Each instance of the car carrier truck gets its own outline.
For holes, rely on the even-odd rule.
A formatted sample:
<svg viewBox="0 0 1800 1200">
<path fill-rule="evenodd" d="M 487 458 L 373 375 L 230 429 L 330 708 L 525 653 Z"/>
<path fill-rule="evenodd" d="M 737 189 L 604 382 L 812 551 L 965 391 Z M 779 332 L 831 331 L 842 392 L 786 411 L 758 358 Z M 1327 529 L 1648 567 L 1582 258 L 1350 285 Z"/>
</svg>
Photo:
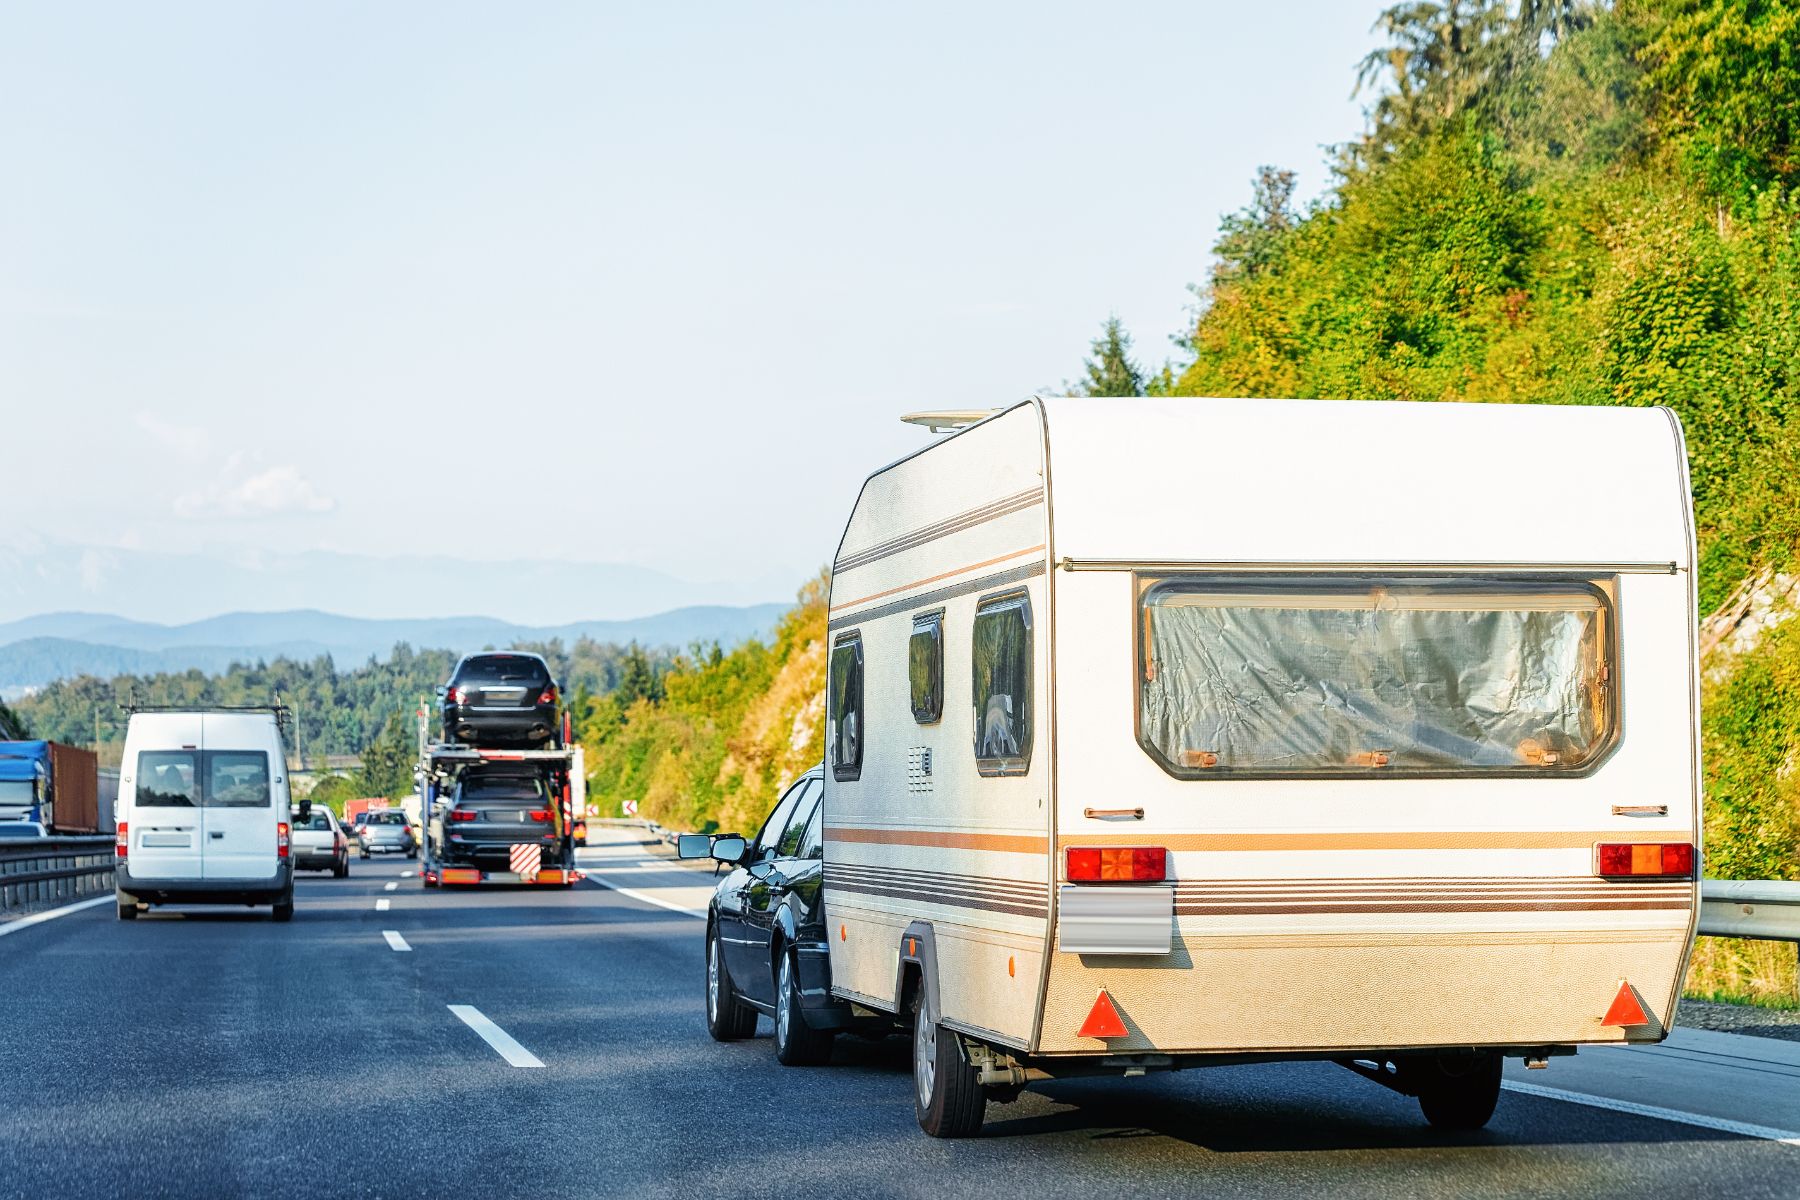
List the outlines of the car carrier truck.
<svg viewBox="0 0 1800 1200">
<path fill-rule="evenodd" d="M 457 743 L 442 743 L 426 746 L 415 771 L 424 834 L 419 873 L 423 886 L 499 884 L 570 886 L 585 876 L 575 865 L 575 835 L 580 813 L 585 813 L 585 777 L 581 747 L 541 750 L 483 749 Z M 490 787 L 480 804 L 473 799 L 482 781 L 511 785 Z"/>
</svg>

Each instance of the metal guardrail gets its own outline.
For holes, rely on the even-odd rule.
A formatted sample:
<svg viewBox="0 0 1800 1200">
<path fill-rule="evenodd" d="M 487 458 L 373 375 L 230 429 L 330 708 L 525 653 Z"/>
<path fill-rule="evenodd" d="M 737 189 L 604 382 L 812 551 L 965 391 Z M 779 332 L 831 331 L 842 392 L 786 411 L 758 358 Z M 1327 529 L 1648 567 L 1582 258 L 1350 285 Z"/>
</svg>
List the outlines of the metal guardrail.
<svg viewBox="0 0 1800 1200">
<path fill-rule="evenodd" d="M 105 835 L 0 841 L 0 912 L 10 912 L 112 890 L 115 859 L 115 838 Z"/>
<path fill-rule="evenodd" d="M 1699 931 L 1700 935 L 1800 942 L 1800 882 L 1709 880 L 1703 880 Z"/>
</svg>

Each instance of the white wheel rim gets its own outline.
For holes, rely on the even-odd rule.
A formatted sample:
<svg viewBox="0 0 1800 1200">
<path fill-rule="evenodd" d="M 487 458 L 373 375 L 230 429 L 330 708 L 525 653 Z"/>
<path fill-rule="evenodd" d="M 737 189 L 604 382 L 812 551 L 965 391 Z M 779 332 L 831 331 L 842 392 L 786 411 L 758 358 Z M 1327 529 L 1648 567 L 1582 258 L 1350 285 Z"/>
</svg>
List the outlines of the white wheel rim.
<svg viewBox="0 0 1800 1200">
<path fill-rule="evenodd" d="M 778 1038 L 784 1044 L 788 1041 L 791 1003 L 791 962 L 785 955 L 781 965 L 779 986 L 781 994 L 777 1008 L 776 1021 Z"/>
<path fill-rule="evenodd" d="M 926 1002 L 922 998 L 915 1019 L 914 1058 L 915 1081 L 921 1108 L 930 1109 L 935 1088 L 937 1040 L 935 1023 Z"/>
<path fill-rule="evenodd" d="M 708 941 L 708 968 L 707 972 L 708 994 L 708 1015 L 717 1023 L 720 1009 L 719 998 L 720 987 L 717 938 Z"/>
</svg>

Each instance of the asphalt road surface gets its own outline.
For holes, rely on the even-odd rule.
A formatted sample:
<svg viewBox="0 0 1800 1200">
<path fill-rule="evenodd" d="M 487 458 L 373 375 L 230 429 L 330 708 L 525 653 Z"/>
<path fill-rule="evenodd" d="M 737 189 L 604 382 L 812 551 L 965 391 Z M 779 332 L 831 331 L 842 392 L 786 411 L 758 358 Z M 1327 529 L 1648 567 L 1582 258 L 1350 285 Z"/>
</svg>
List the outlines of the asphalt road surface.
<svg viewBox="0 0 1800 1200">
<path fill-rule="evenodd" d="M 1532 1073 L 1512 1068 L 1493 1124 L 1472 1136 L 1434 1133 L 1412 1102 L 1330 1065 L 1270 1065 L 1046 1085 L 989 1112 L 983 1137 L 959 1142 L 929 1140 L 913 1123 L 907 1042 L 841 1039 L 829 1067 L 781 1068 L 768 1037 L 723 1047 L 703 1030 L 701 908 L 709 881 L 629 841 L 585 853 L 596 878 L 573 889 L 422 890 L 409 862 L 354 863 L 349 880 L 303 875 L 293 924 L 273 925 L 264 910 L 183 908 L 120 923 L 107 902 L 0 935 L 0 1195 L 26 1197 L 536 1196 L 1029 1196 L 1438 1196 L 1800 1197 L 1800 1089 L 1800 1045 L 1722 1034 L 1682 1033 L 1661 1049 L 1592 1051 Z"/>
</svg>

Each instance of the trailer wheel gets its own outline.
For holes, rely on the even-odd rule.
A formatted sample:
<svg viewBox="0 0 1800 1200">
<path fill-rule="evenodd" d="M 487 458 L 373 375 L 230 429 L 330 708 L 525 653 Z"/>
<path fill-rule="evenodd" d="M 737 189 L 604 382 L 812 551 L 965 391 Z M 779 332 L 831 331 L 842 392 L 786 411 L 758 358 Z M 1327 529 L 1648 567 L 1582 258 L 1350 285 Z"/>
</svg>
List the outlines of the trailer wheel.
<svg viewBox="0 0 1800 1200">
<path fill-rule="evenodd" d="M 927 981 L 921 979 L 914 1011 L 913 1066 L 916 1117 L 920 1126 L 929 1136 L 946 1138 L 971 1136 L 980 1131 L 984 1116 L 986 1098 L 976 1069 L 967 1062 L 955 1033 L 937 1024 L 937 1014 L 932 1011 Z"/>
<path fill-rule="evenodd" d="M 706 1016 L 708 1032 L 717 1041 L 734 1041 L 754 1036 L 757 1013 L 737 999 L 730 980 L 716 928 L 710 928 L 707 940 Z"/>
<path fill-rule="evenodd" d="M 1449 1130 L 1470 1131 L 1484 1127 L 1495 1111 L 1500 1090 L 1502 1058 L 1495 1053 L 1479 1053 L 1472 1056 L 1443 1057 L 1408 1060 L 1403 1068 L 1415 1088 L 1422 1113 L 1432 1127 Z"/>
<path fill-rule="evenodd" d="M 801 1003 L 796 952 L 789 947 L 782 953 L 776 989 L 775 1037 L 778 1062 L 788 1066 L 808 1066 L 825 1064 L 829 1059 L 836 1031 L 813 1029 L 806 1021 Z"/>
</svg>

